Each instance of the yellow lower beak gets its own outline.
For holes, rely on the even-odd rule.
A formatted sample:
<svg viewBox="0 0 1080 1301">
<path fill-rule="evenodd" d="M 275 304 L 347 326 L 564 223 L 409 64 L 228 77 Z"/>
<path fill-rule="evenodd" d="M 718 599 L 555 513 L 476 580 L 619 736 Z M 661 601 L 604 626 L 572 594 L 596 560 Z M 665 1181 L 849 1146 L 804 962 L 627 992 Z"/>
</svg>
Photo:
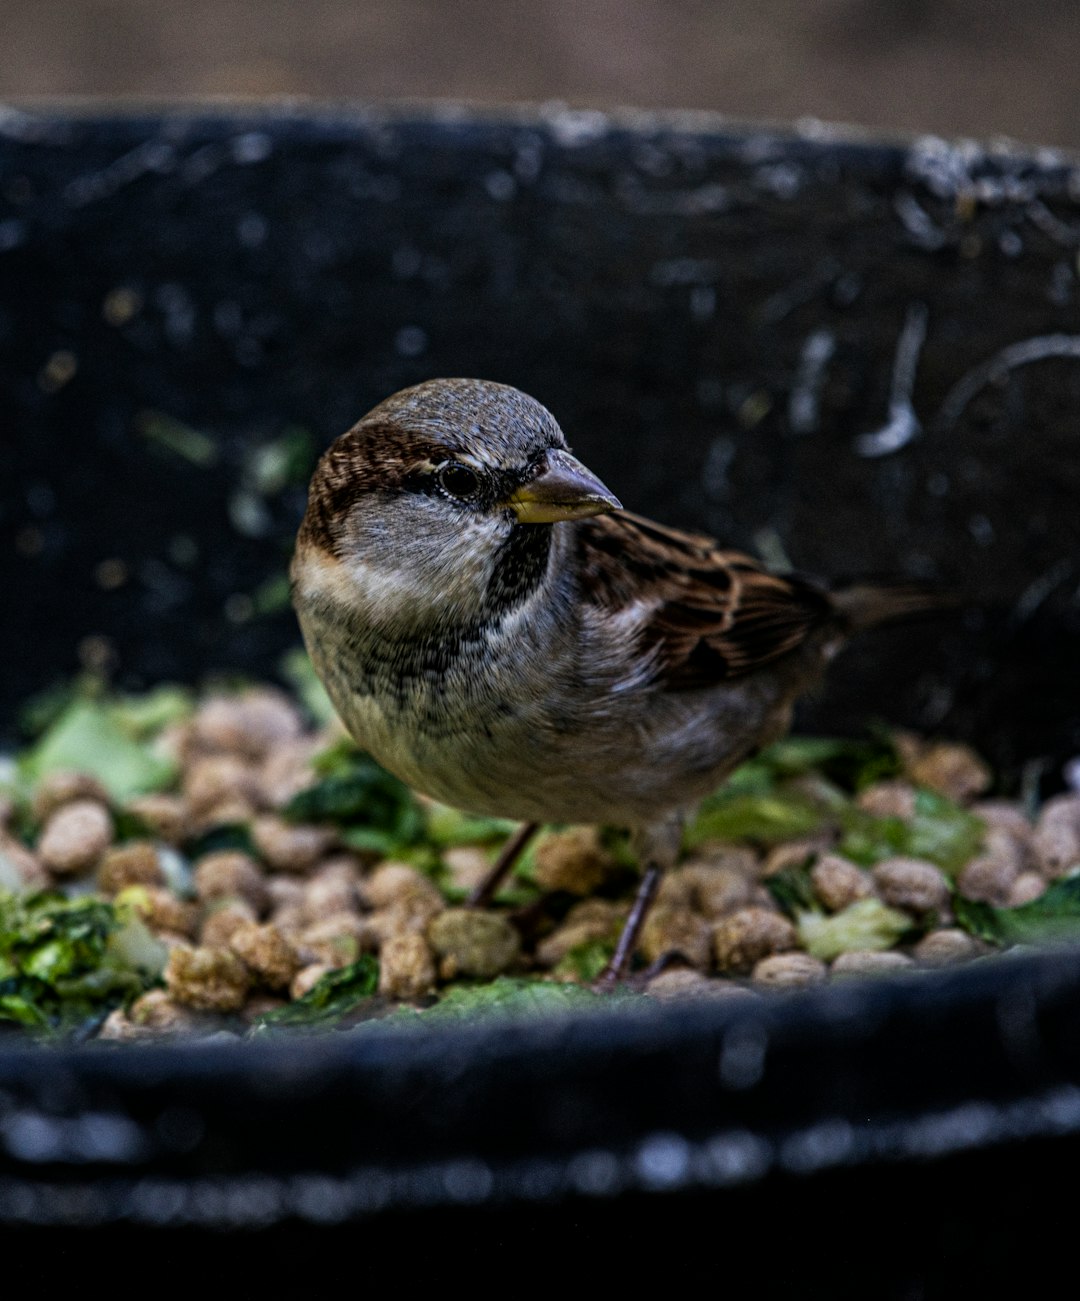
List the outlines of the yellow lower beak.
<svg viewBox="0 0 1080 1301">
<path fill-rule="evenodd" d="M 549 523 L 592 516 L 621 508 L 621 504 L 599 479 L 571 454 L 560 449 L 549 449 L 539 474 L 516 490 L 504 504 L 515 512 L 518 523 L 532 524 Z"/>
</svg>

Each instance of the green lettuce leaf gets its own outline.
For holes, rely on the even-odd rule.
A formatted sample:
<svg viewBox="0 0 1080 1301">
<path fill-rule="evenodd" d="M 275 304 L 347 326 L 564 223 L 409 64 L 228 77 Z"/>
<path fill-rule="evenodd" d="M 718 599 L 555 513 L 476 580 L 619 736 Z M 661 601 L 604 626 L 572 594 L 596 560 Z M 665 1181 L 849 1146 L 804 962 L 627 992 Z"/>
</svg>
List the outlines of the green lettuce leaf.
<svg viewBox="0 0 1080 1301">
<path fill-rule="evenodd" d="M 44 893 L 26 896 L 0 890 L 0 1018 L 37 1030 L 63 1035 L 91 1019 L 99 1018 L 158 981 L 168 954 L 133 913 L 92 897 L 70 900 L 56 894 Z"/>
<path fill-rule="evenodd" d="M 926 790 L 919 790 L 916 795 L 915 815 L 910 821 L 894 818 L 874 818 L 852 804 L 841 816 L 843 832 L 837 851 L 862 866 L 871 866 L 887 857 L 908 856 L 929 860 L 951 874 L 957 872 L 979 852 L 985 830 L 982 820 L 945 797 Z"/>
<path fill-rule="evenodd" d="M 1080 941 L 1080 871 L 1051 884 L 1040 898 L 1014 908 L 998 908 L 988 904 L 969 900 L 959 895 L 954 896 L 953 908 L 958 924 L 970 933 L 990 943 L 1003 947 L 1021 944 L 1044 944 Z"/>
<path fill-rule="evenodd" d="M 306 995 L 284 1006 L 265 1013 L 256 1019 L 253 1029 L 256 1034 L 279 1030 L 331 1029 L 346 1022 L 367 1005 L 378 988 L 379 968 L 377 959 L 371 955 L 363 955 L 359 960 L 345 967 L 328 972 Z"/>
<path fill-rule="evenodd" d="M 913 929 L 913 923 L 907 915 L 886 905 L 876 898 L 865 898 L 830 916 L 816 909 L 799 912 L 796 916 L 796 927 L 800 942 L 811 955 L 827 962 L 846 952 L 859 951 L 883 951 L 891 948 L 907 933 Z"/>
<path fill-rule="evenodd" d="M 100 700 L 76 699 L 62 713 L 33 747 L 20 756 L 20 767 L 27 780 L 37 781 L 49 773 L 64 770 L 88 773 L 97 778 L 115 801 L 122 802 L 134 796 L 163 789 L 175 779 L 177 771 L 174 761 L 153 751 L 146 745 L 135 740 L 117 719 L 108 703 Z"/>
</svg>

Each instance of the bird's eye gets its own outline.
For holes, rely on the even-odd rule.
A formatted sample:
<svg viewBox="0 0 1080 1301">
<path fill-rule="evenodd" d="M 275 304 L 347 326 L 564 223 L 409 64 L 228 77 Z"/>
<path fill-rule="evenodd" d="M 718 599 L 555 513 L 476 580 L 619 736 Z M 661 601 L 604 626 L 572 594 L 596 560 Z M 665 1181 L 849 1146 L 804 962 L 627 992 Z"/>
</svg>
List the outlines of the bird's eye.
<svg viewBox="0 0 1080 1301">
<path fill-rule="evenodd" d="M 440 470 L 437 477 L 439 485 L 447 494 L 459 499 L 468 499 L 476 495 L 480 486 L 479 476 L 468 467 L 457 463 L 450 463 Z"/>
</svg>

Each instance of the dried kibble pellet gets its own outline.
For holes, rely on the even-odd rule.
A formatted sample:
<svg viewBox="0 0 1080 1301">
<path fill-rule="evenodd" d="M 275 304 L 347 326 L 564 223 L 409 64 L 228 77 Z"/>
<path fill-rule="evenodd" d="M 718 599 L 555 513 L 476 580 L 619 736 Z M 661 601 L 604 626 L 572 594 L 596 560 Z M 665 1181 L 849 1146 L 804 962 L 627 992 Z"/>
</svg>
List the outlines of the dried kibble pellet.
<svg viewBox="0 0 1080 1301">
<path fill-rule="evenodd" d="M 12 836 L 0 832 L 0 881 L 4 888 L 15 890 L 39 890 L 47 888 L 49 884 L 48 873 L 38 857 Z"/>
<path fill-rule="evenodd" d="M 904 757 L 906 774 L 917 785 L 924 786 L 959 803 L 967 803 L 988 789 L 992 781 L 992 774 L 986 763 L 966 744 L 954 742 L 916 742 Z M 903 756 L 904 750 L 902 742 L 899 747 Z"/>
<path fill-rule="evenodd" d="M 1011 864 L 1018 873 L 1033 865 L 1033 861 L 1030 844 L 1030 830 L 1027 836 L 1018 836 L 1011 829 L 999 826 L 988 826 L 983 837 L 983 852 L 988 856 Z"/>
<path fill-rule="evenodd" d="M 128 1011 L 128 1018 L 136 1026 L 166 1033 L 182 1033 L 192 1030 L 197 1023 L 191 1012 L 173 999 L 166 990 L 156 989 L 143 994 L 132 1003 Z"/>
<path fill-rule="evenodd" d="M 244 899 L 259 914 L 265 911 L 270 901 L 270 897 L 264 873 L 250 856 L 238 850 L 224 850 L 205 855 L 197 863 L 194 874 L 194 886 L 199 899 L 205 902 L 236 897 Z"/>
<path fill-rule="evenodd" d="M 649 964 L 669 954 L 679 954 L 696 969 L 707 970 L 711 964 L 712 931 L 707 921 L 687 908 L 658 905 L 652 909 L 647 918 L 640 937 L 639 950 Z"/>
<path fill-rule="evenodd" d="M 235 930 L 242 925 L 257 920 L 256 912 L 246 900 L 235 898 L 224 900 L 211 904 L 203 920 L 199 936 L 200 944 L 207 947 L 228 947 L 228 941 Z"/>
<path fill-rule="evenodd" d="M 480 884 L 490 869 L 491 863 L 488 853 L 480 846 L 462 845 L 445 849 L 442 854 L 442 861 L 452 883 L 457 889 L 469 891 Z"/>
<path fill-rule="evenodd" d="M 539 842 L 535 856 L 535 875 L 537 883 L 543 890 L 554 891 L 559 890 L 582 896 L 590 895 L 605 881 L 613 866 L 612 857 L 602 844 L 599 830 L 594 827 L 577 827 L 565 832 L 549 834 Z"/>
<path fill-rule="evenodd" d="M 190 939 L 198 932 L 199 909 L 196 905 L 182 900 L 165 887 L 136 885 L 127 887 L 116 896 L 116 904 L 132 906 L 152 932 L 163 931 Z"/>
<path fill-rule="evenodd" d="M 654 901 L 654 907 L 694 908 L 694 890 L 692 880 L 686 877 L 681 867 L 662 874 Z"/>
<path fill-rule="evenodd" d="M 376 909 L 376 929 L 383 935 L 412 930 L 424 932 L 433 918 L 447 906 L 442 895 L 432 881 L 414 868 L 398 863 L 386 863 L 360 884 L 361 894 L 368 905 Z"/>
<path fill-rule="evenodd" d="M 339 859 L 322 865 L 306 882 L 302 898 L 303 910 L 308 919 L 313 922 L 327 916 L 342 912 L 358 912 L 360 907 L 357 864 L 350 859 Z"/>
<path fill-rule="evenodd" d="M 32 807 L 35 820 L 40 823 L 48 821 L 52 814 L 65 805 L 78 801 L 89 800 L 104 805 L 109 805 L 109 797 L 105 789 L 97 779 L 88 773 L 76 771 L 58 770 L 43 775 L 35 787 L 32 803 Z"/>
<path fill-rule="evenodd" d="M 791 922 L 777 912 L 758 907 L 748 907 L 736 911 L 723 918 L 713 928 L 713 945 L 716 962 L 721 971 L 733 974 L 746 974 L 764 957 L 796 947 L 796 932 Z"/>
<path fill-rule="evenodd" d="M 501 914 L 468 909 L 450 909 L 443 912 L 430 923 L 427 938 L 439 960 L 439 973 L 444 980 L 459 976 L 490 979 L 508 970 L 517 960 L 520 950 L 520 939 L 517 931 Z"/>
<path fill-rule="evenodd" d="M 916 814 L 916 790 L 910 783 L 898 780 L 888 780 L 875 783 L 862 790 L 857 796 L 855 802 L 860 809 L 874 817 L 881 818 L 896 818 L 909 822 Z"/>
<path fill-rule="evenodd" d="M 307 882 L 299 878 L 278 875 L 265 878 L 265 887 L 270 900 L 270 906 L 275 910 L 284 907 L 302 908 L 306 895 Z"/>
<path fill-rule="evenodd" d="M 189 812 L 185 801 L 179 797 L 164 793 L 153 793 L 134 798 L 126 804 L 126 811 L 139 821 L 154 838 L 172 845 L 178 845 L 186 838 L 190 830 Z"/>
<path fill-rule="evenodd" d="M 287 905 L 273 909 L 267 920 L 271 921 L 292 941 L 296 941 L 300 933 L 312 924 L 309 919 L 305 909 L 300 905 Z"/>
<path fill-rule="evenodd" d="M 554 967 L 574 950 L 596 941 L 615 941 L 625 916 L 625 909 L 608 900 L 595 899 L 583 901 L 572 908 L 560 926 L 538 944 L 536 954 L 538 962 L 545 967 Z"/>
<path fill-rule="evenodd" d="M 157 1034 L 154 1030 L 137 1027 L 130 1021 L 123 1008 L 115 1008 L 108 1015 L 97 1033 L 97 1039 L 106 1042 L 133 1042 L 148 1038 Z"/>
<path fill-rule="evenodd" d="M 831 964 L 830 971 L 833 976 L 869 976 L 895 973 L 914 968 L 914 961 L 907 955 L 894 950 L 877 951 L 871 950 L 856 950 L 841 954 Z"/>
<path fill-rule="evenodd" d="M 833 838 L 829 833 L 815 836 L 804 837 L 777 844 L 766 856 L 761 867 L 761 875 L 766 878 L 789 868 L 801 868 L 832 848 Z"/>
<path fill-rule="evenodd" d="M 166 883 L 156 847 L 148 841 L 136 841 L 109 849 L 102 858 L 97 873 L 97 886 L 104 894 L 113 895 L 132 885 L 158 886 Z"/>
<path fill-rule="evenodd" d="M 442 907 L 442 897 L 434 883 L 415 868 L 408 865 L 394 862 L 385 862 L 361 883 L 361 893 L 371 908 L 383 908 L 407 899 L 426 898 L 434 906 Z"/>
<path fill-rule="evenodd" d="M 700 972 L 689 968 L 670 968 L 659 973 L 648 982 L 644 993 L 654 998 L 665 1001 L 686 999 L 741 998 L 753 1000 L 759 996 L 747 987 L 731 980 L 709 979 Z"/>
<path fill-rule="evenodd" d="M 1067 874 L 1073 868 L 1080 865 L 1080 795 L 1067 794 L 1050 799 L 1041 810 L 1032 835 L 1032 848 L 1038 870 L 1050 880 Z"/>
<path fill-rule="evenodd" d="M 242 814 L 241 820 L 248 818 L 256 807 L 260 794 L 258 774 L 251 764 L 233 755 L 213 755 L 196 759 L 185 769 L 182 786 L 183 794 L 192 818 L 205 823 L 212 812 L 231 806 L 232 810 Z"/>
<path fill-rule="evenodd" d="M 311 787 L 311 763 L 320 748 L 314 738 L 303 738 L 274 748 L 259 767 L 258 774 L 262 806 L 273 809 L 281 809 L 296 795 Z"/>
<path fill-rule="evenodd" d="M 51 814 L 43 829 L 37 848 L 38 857 L 47 869 L 58 875 L 77 875 L 94 867 L 112 841 L 113 827 L 109 812 L 103 804 L 95 800 L 80 799 L 63 805 Z"/>
<path fill-rule="evenodd" d="M 1028 871 L 1020 874 L 1013 883 L 1006 901 L 1006 906 L 1010 908 L 1020 907 L 1041 897 L 1046 891 L 1048 884 L 1046 879 L 1037 872 L 1033 871 Z"/>
<path fill-rule="evenodd" d="M 1019 804 L 1004 800 L 981 800 L 971 806 L 971 811 L 983 821 L 987 827 L 1006 832 L 1021 844 L 1030 844 L 1033 827 L 1031 822 L 1024 810 Z"/>
<path fill-rule="evenodd" d="M 983 950 L 977 940 L 965 932 L 956 928 L 947 928 L 928 932 L 914 947 L 912 955 L 917 962 L 930 966 L 946 966 L 966 962 L 980 955 Z"/>
<path fill-rule="evenodd" d="M 777 954 L 764 958 L 754 965 L 751 975 L 752 980 L 758 984 L 780 988 L 798 988 L 821 983 L 827 978 L 828 970 L 825 963 L 807 953 L 791 952 Z"/>
<path fill-rule="evenodd" d="M 302 721 L 296 708 L 286 696 L 270 688 L 253 688 L 237 694 L 211 697 L 199 707 L 191 721 L 190 744 L 204 750 L 239 754 L 251 759 L 261 759 L 275 747 L 298 738 L 302 729 Z"/>
<path fill-rule="evenodd" d="M 950 897 L 949 883 L 943 872 L 935 864 L 914 858 L 896 857 L 881 861 L 872 871 L 874 882 L 882 899 L 891 906 L 918 913 L 940 910 L 948 905 Z"/>
<path fill-rule="evenodd" d="M 873 882 L 867 873 L 849 860 L 835 854 L 825 854 L 820 857 L 811 870 L 811 879 L 815 894 L 824 907 L 834 912 L 839 911 L 863 898 L 869 897 L 874 891 Z"/>
<path fill-rule="evenodd" d="M 371 919 L 362 918 L 352 911 L 345 911 L 325 917 L 304 927 L 293 939 L 300 955 L 310 954 L 318 961 L 335 968 L 347 965 L 357 960 L 361 952 L 373 948 L 376 940 L 371 925 Z"/>
<path fill-rule="evenodd" d="M 684 865 L 679 874 L 689 887 L 689 901 L 706 919 L 715 920 L 728 913 L 752 903 L 757 891 L 756 872 L 757 864 L 752 854 L 740 861 L 694 861 Z"/>
<path fill-rule="evenodd" d="M 247 966 L 228 949 L 175 947 L 171 952 L 164 973 L 168 991 L 179 1004 L 196 1009 L 221 1013 L 240 1010 L 245 1001 L 252 981 Z"/>
<path fill-rule="evenodd" d="M 273 814 L 268 814 L 255 818 L 251 827 L 252 841 L 259 854 L 272 869 L 299 873 L 310 870 L 327 852 L 336 841 L 336 832 L 326 827 L 291 823 Z"/>
<path fill-rule="evenodd" d="M 432 993 L 436 983 L 436 969 L 434 955 L 424 937 L 414 932 L 391 936 L 380 948 L 379 992 L 389 998 L 414 1001 Z"/>
<path fill-rule="evenodd" d="M 1015 859 L 1005 858 L 984 854 L 970 861 L 962 870 L 957 879 L 957 886 L 961 894 L 972 900 L 986 902 L 999 906 L 1006 906 L 1013 886 L 1020 873 Z"/>
<path fill-rule="evenodd" d="M 272 990 L 286 989 L 303 965 L 297 950 L 273 923 L 245 922 L 232 931 L 228 941 L 229 948 L 244 962 L 259 983 Z"/>
</svg>

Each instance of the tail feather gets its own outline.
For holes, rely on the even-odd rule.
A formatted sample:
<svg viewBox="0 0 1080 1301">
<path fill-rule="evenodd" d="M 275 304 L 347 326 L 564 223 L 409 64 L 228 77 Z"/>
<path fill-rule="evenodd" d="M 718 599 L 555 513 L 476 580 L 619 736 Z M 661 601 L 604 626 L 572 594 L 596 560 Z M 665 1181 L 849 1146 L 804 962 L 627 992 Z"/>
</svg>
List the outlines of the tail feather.
<svg viewBox="0 0 1080 1301">
<path fill-rule="evenodd" d="M 830 594 L 833 607 L 850 632 L 859 632 L 882 624 L 955 609 L 961 604 L 957 596 L 917 581 L 900 581 L 893 583 L 858 583 L 835 591 Z"/>
</svg>

